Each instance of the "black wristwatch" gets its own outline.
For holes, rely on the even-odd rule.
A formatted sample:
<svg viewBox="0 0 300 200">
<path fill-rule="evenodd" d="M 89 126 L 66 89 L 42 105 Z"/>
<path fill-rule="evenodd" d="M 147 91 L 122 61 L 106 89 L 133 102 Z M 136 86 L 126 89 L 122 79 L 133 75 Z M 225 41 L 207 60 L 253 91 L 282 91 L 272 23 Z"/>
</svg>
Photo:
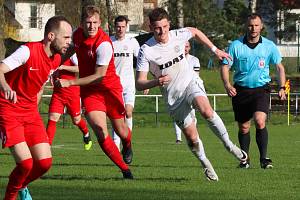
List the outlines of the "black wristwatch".
<svg viewBox="0 0 300 200">
<path fill-rule="evenodd" d="M 281 89 L 285 90 L 287 88 L 284 86 L 282 86 L 278 89 L 281 90 Z"/>
</svg>

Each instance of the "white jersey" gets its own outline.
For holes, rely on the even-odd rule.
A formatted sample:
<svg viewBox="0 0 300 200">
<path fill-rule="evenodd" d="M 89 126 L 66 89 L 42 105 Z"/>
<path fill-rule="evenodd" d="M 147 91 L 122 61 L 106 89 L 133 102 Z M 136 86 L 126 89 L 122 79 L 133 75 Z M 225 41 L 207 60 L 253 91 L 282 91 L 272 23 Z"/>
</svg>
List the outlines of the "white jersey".
<svg viewBox="0 0 300 200">
<path fill-rule="evenodd" d="M 169 84 L 160 88 L 170 111 L 176 109 L 184 98 L 183 94 L 189 84 L 194 76 L 190 74 L 195 74 L 191 67 L 189 65 L 185 56 L 185 49 L 184 51 L 185 43 L 192 37 L 192 33 L 186 28 L 175 30 L 171 30 L 169 33 L 169 41 L 164 44 L 159 43 L 152 37 L 141 47 L 137 63 L 137 71 L 142 71 L 146 72 L 150 71 L 154 77 L 158 78 L 162 75 L 168 75 L 172 78 Z"/>
<path fill-rule="evenodd" d="M 188 62 L 190 67 L 199 75 L 200 67 L 200 63 L 198 58 L 192 55 L 188 54 L 187 53 L 186 58 Z"/>
<path fill-rule="evenodd" d="M 115 36 L 112 36 L 111 38 L 114 50 L 114 63 L 116 68 L 116 72 L 120 77 L 121 83 L 124 89 L 128 87 L 132 87 L 135 88 L 135 82 L 133 66 L 133 56 L 137 57 L 140 48 L 139 44 L 135 38 L 126 38 L 122 40 L 117 40 Z"/>
</svg>

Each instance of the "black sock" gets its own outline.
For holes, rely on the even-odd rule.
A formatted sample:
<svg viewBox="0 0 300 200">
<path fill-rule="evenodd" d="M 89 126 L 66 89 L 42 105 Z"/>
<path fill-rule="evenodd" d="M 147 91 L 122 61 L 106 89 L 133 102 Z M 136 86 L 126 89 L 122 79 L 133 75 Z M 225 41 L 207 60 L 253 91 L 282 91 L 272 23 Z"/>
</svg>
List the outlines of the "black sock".
<svg viewBox="0 0 300 200">
<path fill-rule="evenodd" d="M 266 158 L 267 153 L 268 137 L 268 132 L 266 127 L 262 129 L 256 129 L 256 139 L 257 145 L 259 149 L 260 155 L 260 159 Z"/>
<path fill-rule="evenodd" d="M 249 132 L 245 134 L 244 134 L 241 132 L 239 132 L 238 135 L 239 142 L 240 144 L 240 148 L 246 152 L 247 154 L 249 153 L 250 139 L 250 132 Z"/>
</svg>

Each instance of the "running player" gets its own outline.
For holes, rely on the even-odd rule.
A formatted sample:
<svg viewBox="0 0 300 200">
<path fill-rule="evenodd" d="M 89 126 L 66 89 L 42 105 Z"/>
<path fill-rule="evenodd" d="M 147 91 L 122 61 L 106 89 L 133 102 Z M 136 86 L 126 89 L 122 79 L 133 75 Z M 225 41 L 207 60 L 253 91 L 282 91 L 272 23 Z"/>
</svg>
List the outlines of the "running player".
<svg viewBox="0 0 300 200">
<path fill-rule="evenodd" d="M 112 43 L 109 37 L 100 27 L 100 10 L 95 6 L 87 6 L 82 10 L 81 23 L 81 27 L 76 30 L 73 34 L 73 40 L 79 64 L 79 79 L 70 80 L 64 79 L 58 79 L 57 82 L 61 87 L 68 87 L 74 85 L 79 85 L 81 98 L 85 109 L 87 119 L 89 123 L 96 135 L 100 146 L 107 156 L 121 169 L 124 178 L 128 179 L 132 179 L 133 177 L 127 165 L 132 162 L 131 132 L 125 122 L 125 111 L 124 102 L 122 96 L 122 88 L 119 77 L 116 73 L 114 62 Z M 123 159 L 117 147 L 108 133 L 106 117 L 110 119 L 113 127 L 119 135 L 122 141 L 123 151 L 122 149 Z"/>
<path fill-rule="evenodd" d="M 189 147 L 193 153 L 198 159 L 202 165 L 205 174 L 208 180 L 218 181 L 218 177 L 210 162 L 206 157 L 203 145 L 199 137 L 195 122 L 195 117 L 192 112 L 192 106 L 199 111 L 206 120 L 209 126 L 216 135 L 220 138 L 227 150 L 233 154 L 239 160 L 243 160 L 247 159 L 247 154 L 243 152 L 232 143 L 225 127 L 221 119 L 211 107 L 204 89 L 203 82 L 195 72 L 190 67 L 184 55 L 184 45 L 190 38 L 194 37 L 199 41 L 211 49 L 219 59 L 225 58 L 230 59 L 228 54 L 216 48 L 210 40 L 199 30 L 195 28 L 185 28 L 169 31 L 170 25 L 168 13 L 163 8 L 156 8 L 149 14 L 150 28 L 154 35 L 141 48 L 139 54 L 137 63 L 136 86 L 138 90 L 142 90 L 158 86 L 159 85 L 165 100 L 170 114 L 184 133 Z M 155 78 L 148 81 L 148 74 L 149 70 Z"/>
<path fill-rule="evenodd" d="M 49 107 L 49 117 L 47 127 L 47 132 L 49 139 L 50 146 L 52 144 L 56 130 L 56 124 L 61 116 L 64 112 L 64 108 L 66 107 L 68 112 L 72 118 L 73 124 L 77 126 L 81 131 L 83 135 L 84 149 L 87 150 L 91 149 L 92 143 L 91 139 L 86 122 L 81 116 L 80 90 L 79 86 L 73 86 L 65 88 L 58 87 L 54 85 L 53 93 Z M 56 70 L 52 76 L 54 81 L 56 78 L 71 79 L 75 79 L 78 72 L 78 61 L 75 53 L 71 58 L 66 61 Z"/>
<path fill-rule="evenodd" d="M 111 37 L 112 42 L 114 50 L 114 60 L 116 71 L 120 78 L 123 89 L 123 98 L 125 103 L 126 117 L 125 119 L 128 126 L 131 131 L 133 126 L 132 113 L 134 108 L 135 98 L 135 81 L 133 65 L 133 57 L 137 57 L 140 48 L 139 44 L 135 38 L 131 37 L 126 37 L 126 31 L 128 24 L 129 19 L 125 16 L 120 15 L 116 17 L 114 22 L 115 28 L 115 35 Z M 113 131 L 113 139 L 118 148 L 120 149 L 120 139 L 118 135 Z"/>
<path fill-rule="evenodd" d="M 41 42 L 30 42 L 23 45 L 11 55 L 3 60 L 0 64 L 0 134 L 2 141 L 3 147 L 9 147 L 17 165 L 10 174 L 4 200 L 16 200 L 19 191 L 20 200 L 32 200 L 27 185 L 40 177 L 48 171 L 52 164 L 52 157 L 48 137 L 42 120 L 38 111 L 37 100 L 37 95 L 48 78 L 50 71 L 55 70 L 61 64 L 61 56 L 58 54 L 64 54 L 67 50 L 71 42 L 72 28 L 69 22 L 63 16 L 55 16 L 48 20 L 45 27 L 44 38 Z"/>
</svg>

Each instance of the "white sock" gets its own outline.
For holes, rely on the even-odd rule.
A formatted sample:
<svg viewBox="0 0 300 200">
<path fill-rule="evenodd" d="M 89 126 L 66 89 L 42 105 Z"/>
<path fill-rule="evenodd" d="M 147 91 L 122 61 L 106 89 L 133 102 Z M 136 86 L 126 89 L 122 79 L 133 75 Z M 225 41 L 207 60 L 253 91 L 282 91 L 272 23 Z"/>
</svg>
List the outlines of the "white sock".
<svg viewBox="0 0 300 200">
<path fill-rule="evenodd" d="M 132 117 L 130 118 L 125 118 L 125 121 L 130 130 L 132 131 L 133 124 L 133 120 Z"/>
<path fill-rule="evenodd" d="M 89 133 L 88 131 L 85 135 L 84 133 L 84 137 L 89 137 Z"/>
<path fill-rule="evenodd" d="M 174 123 L 175 132 L 176 136 L 176 140 L 178 140 L 182 141 L 181 134 L 181 130 L 177 125 L 175 121 Z"/>
<path fill-rule="evenodd" d="M 213 132 L 222 142 L 228 151 L 230 151 L 234 144 L 232 142 L 229 137 L 228 133 L 224 124 L 222 120 L 215 111 L 213 114 L 213 117 L 210 119 L 206 119 L 207 122 L 209 127 Z"/>
<path fill-rule="evenodd" d="M 114 130 L 113 128 L 112 131 L 112 137 L 114 142 L 118 148 L 120 152 L 120 146 L 121 140 L 119 136 L 118 136 Z"/>
<path fill-rule="evenodd" d="M 189 147 L 192 152 L 201 163 L 203 167 L 205 167 L 204 164 L 205 161 L 207 160 L 203 145 L 203 144 L 199 137 L 198 137 L 196 142 L 193 142 L 188 139 L 187 140 L 188 147 Z"/>
</svg>

